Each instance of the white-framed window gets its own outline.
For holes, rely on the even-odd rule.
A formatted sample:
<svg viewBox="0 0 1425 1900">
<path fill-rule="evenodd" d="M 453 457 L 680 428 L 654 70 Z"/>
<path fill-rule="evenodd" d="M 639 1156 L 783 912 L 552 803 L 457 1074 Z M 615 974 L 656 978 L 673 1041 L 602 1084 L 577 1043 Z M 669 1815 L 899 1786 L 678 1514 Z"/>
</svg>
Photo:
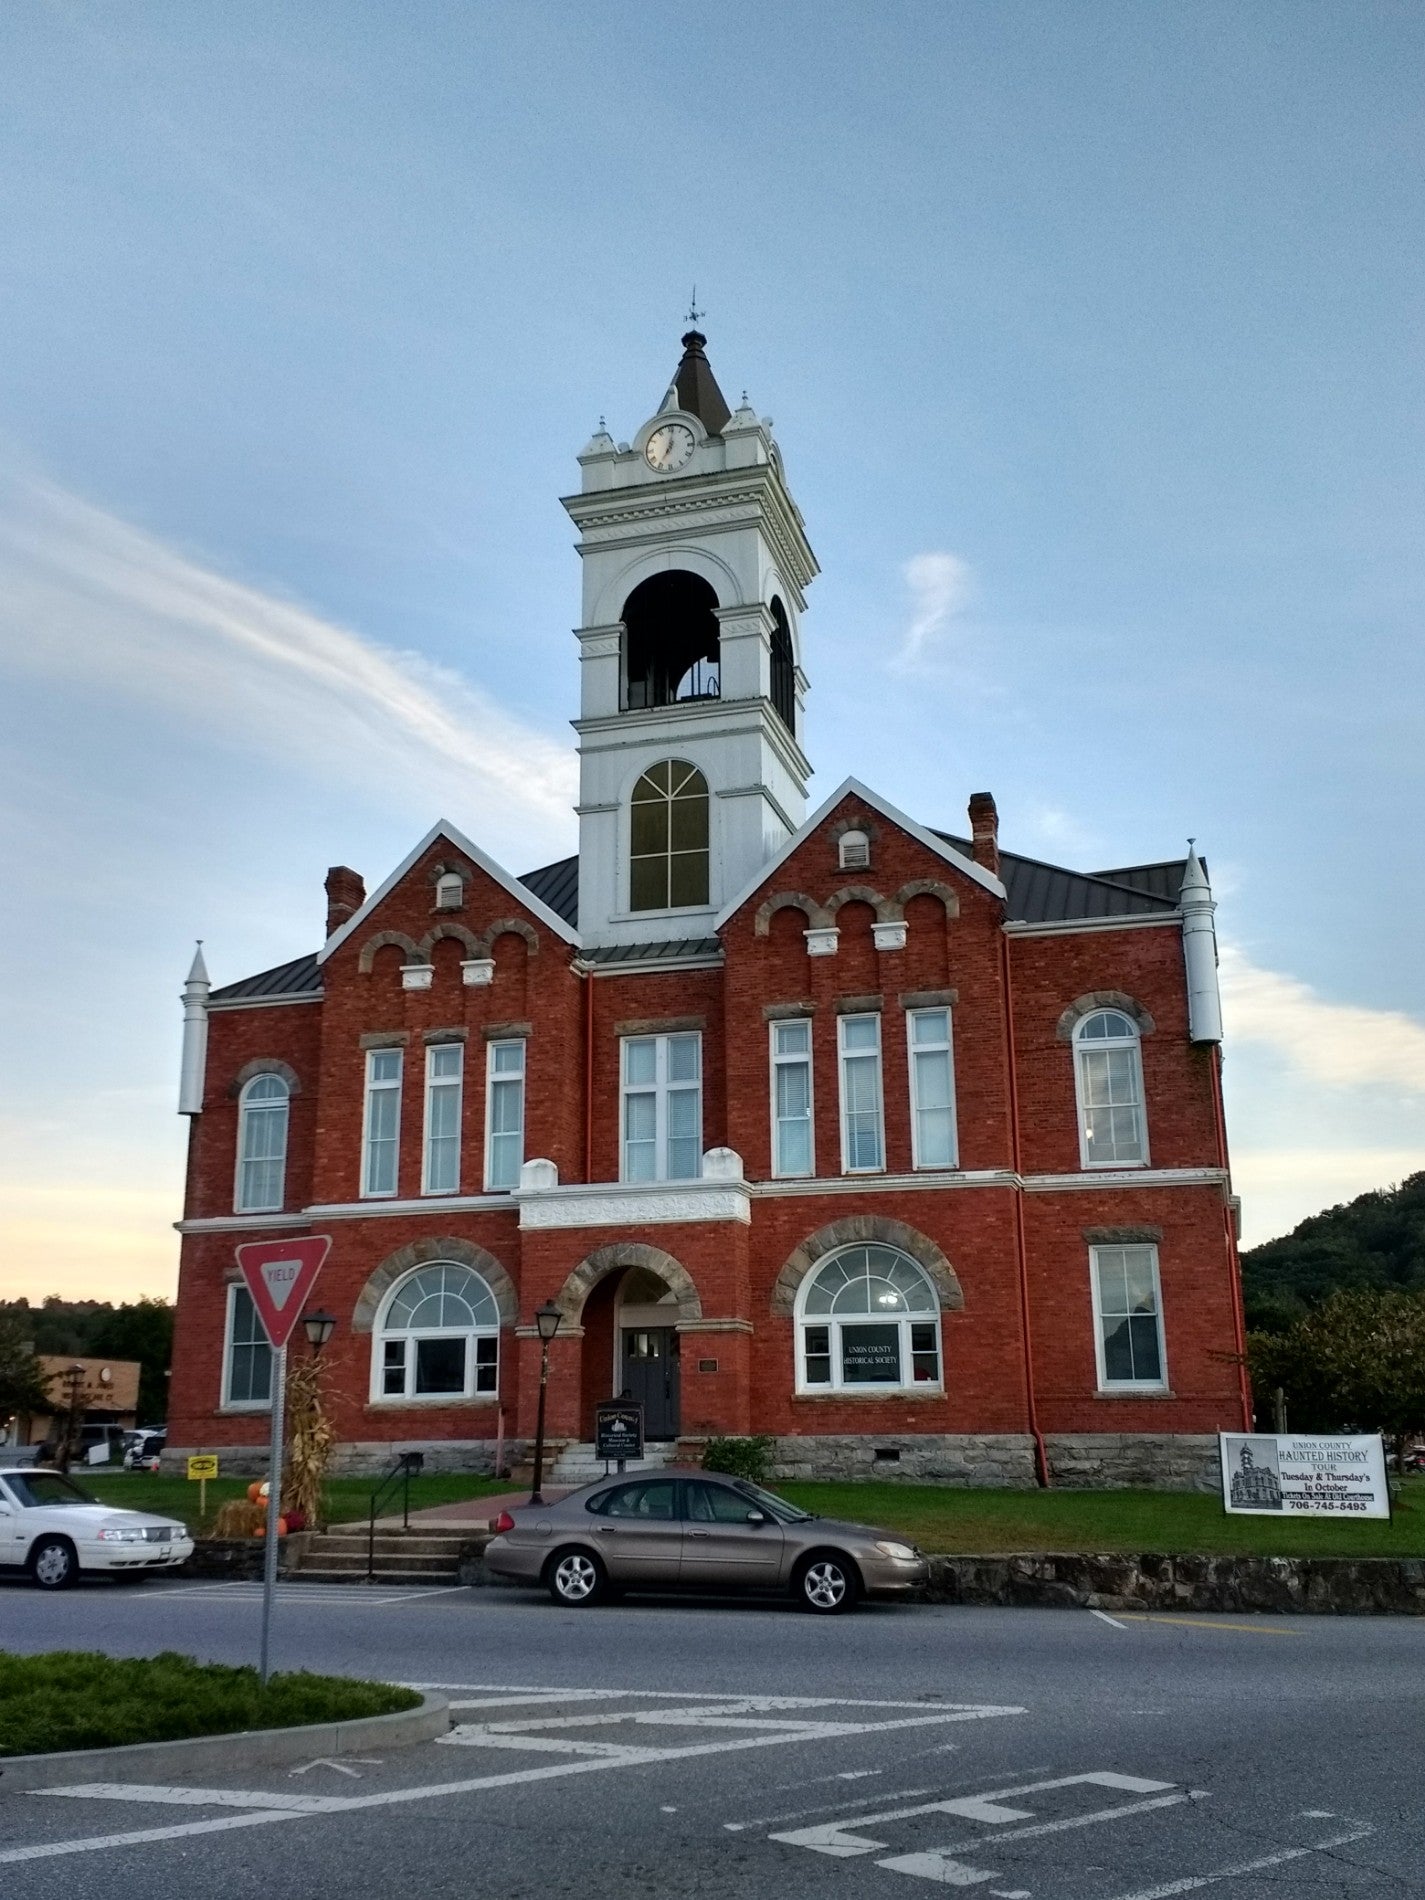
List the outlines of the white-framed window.
<svg viewBox="0 0 1425 1900">
<path fill-rule="evenodd" d="M 875 1387 L 898 1389 L 941 1386 L 939 1302 L 934 1287 L 920 1266 L 909 1256 L 890 1246 L 874 1244 L 843 1248 L 804 1280 L 796 1304 L 797 1390 L 810 1392 Z"/>
<path fill-rule="evenodd" d="M 273 1356 L 250 1294 L 244 1284 L 234 1282 L 228 1288 L 222 1387 L 222 1405 L 226 1408 L 270 1409 Z"/>
<path fill-rule="evenodd" d="M 426 1194 L 454 1193 L 459 1190 L 464 1048 L 460 1042 L 430 1044 L 426 1050 L 426 1079 L 424 1145 L 422 1190 Z"/>
<path fill-rule="evenodd" d="M 630 911 L 643 911 L 706 905 L 709 900 L 709 790 L 704 774 L 685 760 L 669 760 L 653 765 L 641 776 L 633 790 L 630 809 Z"/>
<path fill-rule="evenodd" d="M 362 1197 L 393 1197 L 397 1193 L 400 1110 L 403 1052 L 396 1048 L 368 1050 L 367 1055 L 363 1134 Z"/>
<path fill-rule="evenodd" d="M 913 1168 L 920 1169 L 943 1169 L 957 1166 L 957 1135 L 955 1111 L 951 1013 L 948 1007 L 914 1009 L 906 1012 Z"/>
<path fill-rule="evenodd" d="M 494 1394 L 498 1391 L 499 1312 L 495 1298 L 484 1278 L 471 1267 L 452 1262 L 432 1262 L 415 1270 L 396 1283 L 385 1300 L 373 1333 L 372 1397 L 377 1400 L 438 1401 Z"/>
<path fill-rule="evenodd" d="M 488 1045 L 487 1074 L 485 1187 L 490 1190 L 509 1190 L 517 1186 L 524 1153 L 525 1041 L 521 1039 L 493 1041 Z"/>
<path fill-rule="evenodd" d="M 239 1125 L 234 1209 L 239 1212 L 277 1211 L 283 1207 L 285 1188 L 285 1164 L 288 1136 L 290 1089 L 282 1075 L 268 1072 L 252 1077 L 243 1087 L 239 1100 Z"/>
<path fill-rule="evenodd" d="M 1120 1009 L 1099 1009 L 1083 1017 L 1074 1029 L 1074 1052 L 1082 1167 L 1089 1168 L 1147 1165 L 1148 1155 L 1139 1030 L 1131 1018 Z"/>
<path fill-rule="evenodd" d="M 689 1033 L 627 1037 L 622 1040 L 622 1179 L 626 1181 L 681 1180 L 698 1178 L 701 1173 L 702 1138 L 701 1035 Z"/>
<path fill-rule="evenodd" d="M 808 1017 L 772 1021 L 770 1025 L 771 1068 L 772 1172 L 776 1177 L 808 1177 L 814 1175 L 812 1023 Z"/>
<path fill-rule="evenodd" d="M 1090 1249 L 1091 1281 L 1099 1389 L 1165 1390 L 1167 1381 L 1157 1247 L 1151 1244 L 1097 1246 Z"/>
<path fill-rule="evenodd" d="M 842 1156 L 842 1172 L 870 1172 L 884 1169 L 884 1136 L 881 1057 L 881 1023 L 879 1014 L 843 1015 L 838 1022 Z"/>
</svg>

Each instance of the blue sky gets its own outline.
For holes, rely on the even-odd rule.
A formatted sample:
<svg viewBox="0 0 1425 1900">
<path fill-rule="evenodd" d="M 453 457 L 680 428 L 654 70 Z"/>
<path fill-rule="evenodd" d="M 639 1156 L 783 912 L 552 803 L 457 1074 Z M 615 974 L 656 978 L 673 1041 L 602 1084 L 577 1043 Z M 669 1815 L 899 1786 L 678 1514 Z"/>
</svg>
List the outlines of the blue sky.
<svg viewBox="0 0 1425 1900">
<path fill-rule="evenodd" d="M 662 397 L 694 282 L 722 386 L 772 415 L 822 569 L 805 624 L 815 798 L 852 771 L 928 823 L 960 825 L 970 790 L 993 789 L 1009 846 L 1085 868 L 1172 854 L 1195 832 L 1214 870 L 1225 949 L 1230 1123 L 1249 1240 L 1425 1164 L 1421 460 L 1425 15 L 1400 4 L 754 4 L 246 4 L 238 10 L 132 0 L 120 9 L 34 4 L 0 12 L 0 834 L 7 926 L 0 939 L 0 1292 L 119 1295 L 172 1288 L 185 1127 L 175 1115 L 179 985 L 197 935 L 219 982 L 316 946 L 326 865 L 349 861 L 374 884 L 442 814 L 521 870 L 569 849 L 578 572 L 559 497 L 600 414 L 626 439 Z"/>
</svg>

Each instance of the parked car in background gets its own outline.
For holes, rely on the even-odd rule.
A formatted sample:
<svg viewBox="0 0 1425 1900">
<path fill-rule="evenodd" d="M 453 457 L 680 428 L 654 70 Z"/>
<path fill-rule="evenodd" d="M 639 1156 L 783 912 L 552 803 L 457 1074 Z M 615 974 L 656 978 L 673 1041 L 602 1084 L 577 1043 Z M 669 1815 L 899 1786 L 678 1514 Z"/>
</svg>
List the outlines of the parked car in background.
<svg viewBox="0 0 1425 1900">
<path fill-rule="evenodd" d="M 166 1443 L 167 1432 L 164 1428 L 140 1428 L 125 1435 L 125 1446 L 122 1460 L 124 1468 L 132 1470 L 146 1469 L 157 1470 L 160 1456 Z"/>
<path fill-rule="evenodd" d="M 100 1503 L 60 1471 L 9 1466 L 0 1467 L 0 1566 L 26 1569 L 39 1587 L 56 1591 L 74 1584 L 83 1572 L 111 1573 L 174 1568 L 192 1554 L 193 1540 L 182 1522 Z"/>
<path fill-rule="evenodd" d="M 867 1526 L 816 1517 L 748 1481 L 695 1470 L 603 1479 L 548 1506 L 522 1506 L 500 1513 L 484 1557 L 491 1572 L 516 1582 L 545 1586 L 558 1605 L 583 1608 L 628 1590 L 754 1591 L 790 1594 L 810 1612 L 832 1614 L 848 1610 L 862 1597 L 903 1597 L 928 1581 L 928 1562 L 917 1548 L 899 1536 Z"/>
</svg>

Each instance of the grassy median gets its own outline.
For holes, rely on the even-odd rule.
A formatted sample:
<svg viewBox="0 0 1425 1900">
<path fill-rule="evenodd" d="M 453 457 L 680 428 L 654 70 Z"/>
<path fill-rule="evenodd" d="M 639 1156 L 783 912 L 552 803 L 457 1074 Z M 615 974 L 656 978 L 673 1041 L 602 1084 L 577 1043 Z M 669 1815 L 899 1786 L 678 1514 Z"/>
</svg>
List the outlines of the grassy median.
<svg viewBox="0 0 1425 1900">
<path fill-rule="evenodd" d="M 203 1664 L 170 1651 L 151 1658 L 112 1658 L 94 1652 L 66 1651 L 27 1656 L 0 1653 L 0 1757 L 161 1741 L 376 1716 L 416 1707 L 422 1698 L 415 1691 L 386 1684 L 300 1672 L 274 1675 L 264 1691 L 255 1669 Z"/>
<path fill-rule="evenodd" d="M 888 1482 L 779 1484 L 771 1487 L 808 1511 L 904 1532 L 931 1553 L 1098 1552 L 1232 1554 L 1264 1556 L 1425 1557 L 1425 1479 L 1406 1478 L 1394 1521 L 1226 1515 L 1217 1496 L 1137 1489 L 1107 1491 L 976 1489 Z"/>
</svg>

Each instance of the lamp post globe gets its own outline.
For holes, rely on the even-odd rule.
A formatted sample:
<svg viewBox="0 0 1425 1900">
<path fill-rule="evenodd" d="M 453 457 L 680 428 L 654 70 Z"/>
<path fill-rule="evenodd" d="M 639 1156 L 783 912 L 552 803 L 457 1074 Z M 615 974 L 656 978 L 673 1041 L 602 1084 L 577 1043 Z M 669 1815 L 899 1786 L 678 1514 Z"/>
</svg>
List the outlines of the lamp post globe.
<svg viewBox="0 0 1425 1900">
<path fill-rule="evenodd" d="M 335 1328 L 336 1322 L 335 1315 L 322 1308 L 303 1314 L 303 1324 L 307 1339 L 315 1354 L 319 1354 L 328 1342 Z"/>
</svg>

